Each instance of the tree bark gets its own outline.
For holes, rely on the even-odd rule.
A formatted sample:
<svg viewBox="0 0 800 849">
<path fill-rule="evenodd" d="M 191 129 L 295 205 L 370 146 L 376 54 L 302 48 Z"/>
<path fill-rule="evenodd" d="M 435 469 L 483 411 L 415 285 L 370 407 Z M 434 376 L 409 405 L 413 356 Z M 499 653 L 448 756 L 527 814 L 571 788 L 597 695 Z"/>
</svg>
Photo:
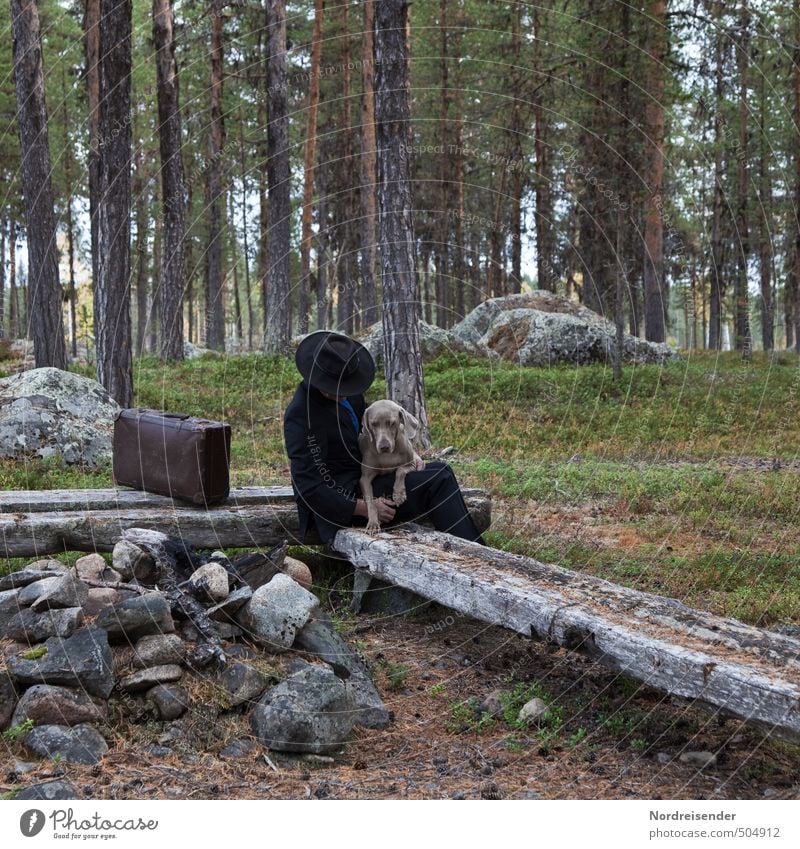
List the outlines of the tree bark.
<svg viewBox="0 0 800 849">
<path fill-rule="evenodd" d="M 286 0 L 267 0 L 268 61 L 267 76 L 269 103 L 268 146 L 269 220 L 268 247 L 269 256 L 264 347 L 266 353 L 284 353 L 288 348 L 291 333 L 290 326 L 290 180 L 288 136 L 286 29 Z"/>
<path fill-rule="evenodd" d="M 6 247 L 8 222 L 3 216 L 0 220 L 0 339 L 6 338 L 6 327 L 5 322 L 6 318 L 5 307 L 6 279 Z"/>
<path fill-rule="evenodd" d="M 69 336 L 72 356 L 77 358 L 77 296 L 75 274 L 75 231 L 72 204 L 73 182 L 73 154 L 70 148 L 70 143 L 68 131 L 69 121 L 66 79 L 66 73 L 62 66 L 61 82 L 62 100 L 63 144 L 64 174 L 66 186 L 66 214 L 68 269 L 69 279 L 67 293 L 67 298 L 69 306 Z M 0 335 L 2 335 L 2 309 L 0 305 Z M 2 289 L 0 289 L 0 303 L 2 303 Z"/>
<path fill-rule="evenodd" d="M 793 323 L 795 349 L 800 353 L 800 216 L 800 207 L 798 203 L 800 199 L 800 149 L 795 148 L 795 196 L 793 220 L 794 224 L 794 248 L 793 253 L 791 298 L 790 300 Z M 794 30 L 793 69 L 792 79 L 794 99 L 794 106 L 793 115 L 795 128 L 800 126 L 800 0 L 794 0 L 793 7 Z M 787 343 L 789 335 L 787 331 Z"/>
<path fill-rule="evenodd" d="M 376 280 L 377 256 L 377 207 L 376 186 L 377 174 L 376 151 L 373 42 L 374 38 L 374 0 L 365 0 L 362 43 L 362 88 L 361 173 L 361 247 L 362 305 L 364 326 L 369 326 L 378 320 L 377 308 L 378 298 Z"/>
<path fill-rule="evenodd" d="M 424 390 L 419 334 L 420 302 L 416 267 L 410 163 L 406 151 L 409 141 L 410 106 L 406 33 L 409 0 L 383 0 L 376 8 L 375 24 L 376 110 L 381 259 L 384 300 L 383 323 L 385 347 L 385 371 L 388 395 L 420 421 L 420 442 L 425 448 L 430 444 Z"/>
<path fill-rule="evenodd" d="M 174 15 L 171 0 L 153 0 L 153 32 L 157 69 L 157 87 L 163 219 L 163 233 L 161 279 L 158 287 L 161 319 L 160 354 L 162 360 L 174 362 L 184 360 L 183 305 L 185 266 L 184 248 L 186 203 L 183 164 L 178 72 L 175 55 Z"/>
<path fill-rule="evenodd" d="M 26 213 L 29 278 L 32 306 L 29 312 L 36 368 L 50 366 L 66 370 L 67 358 L 62 315 L 62 294 L 58 272 L 58 259 L 47 123 L 39 16 L 35 0 L 11 0 L 14 66 L 18 110 L 17 117 L 22 157 L 22 181 Z"/>
<path fill-rule="evenodd" d="M 315 178 L 317 118 L 320 88 L 320 71 L 322 44 L 322 26 L 324 10 L 324 0 L 315 0 L 315 10 L 311 49 L 311 58 L 309 75 L 309 99 L 304 156 L 304 185 L 301 227 L 301 262 L 298 316 L 298 333 L 307 334 L 309 327 L 310 296 L 311 286 L 310 261 L 313 234 L 312 227 Z"/>
<path fill-rule="evenodd" d="M 225 336 L 224 322 L 225 312 L 223 263 L 222 212 L 224 201 L 224 193 L 222 185 L 223 150 L 225 143 L 225 129 L 222 108 L 223 86 L 223 61 L 222 0 L 211 0 L 210 103 L 209 156 L 207 176 L 208 239 L 206 259 L 206 347 L 224 352 Z"/>
<path fill-rule="evenodd" d="M 101 0 L 85 0 L 84 31 L 85 72 L 87 87 L 89 143 L 88 164 L 88 176 L 91 248 L 92 282 L 98 280 L 98 256 L 97 211 L 99 203 L 99 169 L 100 159 L 99 136 L 100 106 L 100 32 Z"/>
<path fill-rule="evenodd" d="M 436 275 L 436 325 L 445 329 L 450 324 L 449 293 L 450 289 L 449 270 L 450 220 L 450 178 L 451 158 L 449 152 L 449 126 L 451 98 L 448 74 L 448 0 L 440 0 L 439 26 L 441 47 L 440 66 L 441 85 L 440 90 L 440 147 L 443 152 L 439 158 L 439 227 L 435 237 Z"/>
<path fill-rule="evenodd" d="M 722 3 L 718 0 L 714 5 L 714 18 L 718 25 L 715 37 L 715 103 L 714 126 L 714 191 L 711 245 L 712 266 L 710 272 L 709 317 L 709 339 L 708 348 L 713 349 L 722 349 L 722 305 L 726 287 L 724 283 L 722 217 L 725 203 L 724 180 L 723 119 L 722 110 L 724 103 L 723 35 L 720 25 Z"/>
<path fill-rule="evenodd" d="M 759 251 L 760 273 L 762 341 L 764 351 L 772 351 L 774 347 L 774 304 L 772 294 L 772 236 L 770 224 L 772 209 L 772 192 L 769 168 L 769 151 L 766 126 L 766 95 L 765 74 L 762 68 L 759 74 L 760 103 L 759 118 L 760 127 L 759 186 L 760 203 L 759 218 Z"/>
<path fill-rule="evenodd" d="M 662 210 L 663 205 L 664 147 L 665 125 L 665 65 L 667 46 L 666 0 L 650 0 L 648 11 L 648 77 L 645 122 L 649 156 L 647 182 L 647 193 L 644 206 L 644 285 L 645 333 L 647 341 L 664 342 L 666 338 L 665 318 L 666 312 L 664 279 L 663 224 Z"/>
<path fill-rule="evenodd" d="M 740 15 L 740 36 L 738 54 L 739 84 L 739 121 L 737 234 L 738 238 L 738 272 L 736 278 L 735 307 L 735 348 L 749 358 L 752 346 L 749 316 L 748 271 L 748 262 L 750 250 L 749 221 L 748 201 L 749 197 L 749 155 L 748 104 L 747 99 L 748 87 L 750 37 L 750 17 L 748 0 L 741 0 Z"/>
<path fill-rule="evenodd" d="M 149 196 L 143 173 L 142 146 L 138 144 L 134 156 L 134 166 L 133 189 L 135 200 L 136 239 L 135 243 L 136 279 L 136 302 L 137 312 L 135 349 L 138 356 L 143 356 L 147 350 L 148 314 L 148 242 Z"/>
</svg>

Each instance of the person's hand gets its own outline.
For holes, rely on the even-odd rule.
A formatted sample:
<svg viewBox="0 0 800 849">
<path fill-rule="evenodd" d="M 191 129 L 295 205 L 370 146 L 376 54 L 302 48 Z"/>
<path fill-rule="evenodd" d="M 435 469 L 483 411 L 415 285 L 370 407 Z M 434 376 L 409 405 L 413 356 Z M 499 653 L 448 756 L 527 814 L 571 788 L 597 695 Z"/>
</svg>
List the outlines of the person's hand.
<svg viewBox="0 0 800 849">
<path fill-rule="evenodd" d="M 379 524 L 384 525 L 389 523 L 394 519 L 397 508 L 393 501 L 382 496 L 375 499 L 375 503 L 378 515 Z M 366 503 L 363 499 L 358 499 L 356 505 L 354 515 L 368 518 L 368 513 Z"/>
</svg>

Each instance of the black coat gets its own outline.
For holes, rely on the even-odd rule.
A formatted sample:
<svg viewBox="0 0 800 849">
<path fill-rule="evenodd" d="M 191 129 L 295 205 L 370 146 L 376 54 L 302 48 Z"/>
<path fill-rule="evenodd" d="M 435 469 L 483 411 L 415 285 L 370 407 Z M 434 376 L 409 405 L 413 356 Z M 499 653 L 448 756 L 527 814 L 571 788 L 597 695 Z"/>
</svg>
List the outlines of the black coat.
<svg viewBox="0 0 800 849">
<path fill-rule="evenodd" d="M 309 528 L 314 523 L 321 539 L 326 542 L 332 539 L 339 528 L 351 526 L 359 489 L 361 455 L 352 419 L 347 410 L 336 401 L 328 399 L 304 381 L 298 387 L 284 415 L 284 438 L 291 466 L 291 478 L 299 513 L 300 539 L 304 538 Z M 366 406 L 363 394 L 348 398 L 360 422 Z"/>
</svg>

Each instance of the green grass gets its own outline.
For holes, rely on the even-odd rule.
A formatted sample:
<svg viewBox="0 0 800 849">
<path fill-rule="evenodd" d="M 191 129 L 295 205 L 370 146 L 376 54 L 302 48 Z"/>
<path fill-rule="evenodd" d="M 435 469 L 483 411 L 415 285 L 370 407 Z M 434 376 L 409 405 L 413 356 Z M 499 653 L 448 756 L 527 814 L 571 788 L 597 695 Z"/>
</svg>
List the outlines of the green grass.
<svg viewBox="0 0 800 849">
<path fill-rule="evenodd" d="M 455 355 L 442 356 L 425 366 L 426 392 L 434 446 L 455 445 L 452 462 L 462 482 L 487 488 L 493 496 L 494 526 L 486 537 L 491 544 L 650 591 L 677 597 L 693 605 L 761 624 L 800 620 L 800 476 L 793 470 L 764 471 L 732 468 L 721 460 L 745 456 L 790 460 L 800 457 L 800 362 L 795 354 L 782 354 L 771 360 L 760 353 L 747 363 L 736 354 L 704 352 L 661 366 L 626 367 L 619 385 L 605 366 L 525 368 Z M 259 355 L 231 356 L 212 354 L 168 368 L 150 356 L 134 362 L 135 405 L 164 408 L 227 421 L 233 426 L 232 481 L 236 485 L 288 482 L 288 463 L 284 453 L 281 416 L 300 378 L 291 359 Z M 6 490 L 110 486 L 110 464 L 97 469 L 65 467 L 57 460 L 17 462 L 0 460 L 0 483 Z M 379 379 L 369 393 L 369 400 L 385 395 L 385 384 Z"/>
</svg>

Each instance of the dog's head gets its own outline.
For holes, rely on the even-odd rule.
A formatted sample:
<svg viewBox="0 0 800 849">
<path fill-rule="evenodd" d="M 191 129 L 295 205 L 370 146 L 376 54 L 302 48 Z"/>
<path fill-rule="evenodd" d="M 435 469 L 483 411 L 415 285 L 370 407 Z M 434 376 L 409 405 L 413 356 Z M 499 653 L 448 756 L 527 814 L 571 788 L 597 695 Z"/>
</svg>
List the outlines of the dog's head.
<svg viewBox="0 0 800 849">
<path fill-rule="evenodd" d="M 406 439 L 410 446 L 419 428 L 419 421 L 398 404 L 389 400 L 381 400 L 373 403 L 365 410 L 362 422 L 363 429 L 368 435 L 378 453 L 394 453 L 399 441 Z"/>
</svg>

